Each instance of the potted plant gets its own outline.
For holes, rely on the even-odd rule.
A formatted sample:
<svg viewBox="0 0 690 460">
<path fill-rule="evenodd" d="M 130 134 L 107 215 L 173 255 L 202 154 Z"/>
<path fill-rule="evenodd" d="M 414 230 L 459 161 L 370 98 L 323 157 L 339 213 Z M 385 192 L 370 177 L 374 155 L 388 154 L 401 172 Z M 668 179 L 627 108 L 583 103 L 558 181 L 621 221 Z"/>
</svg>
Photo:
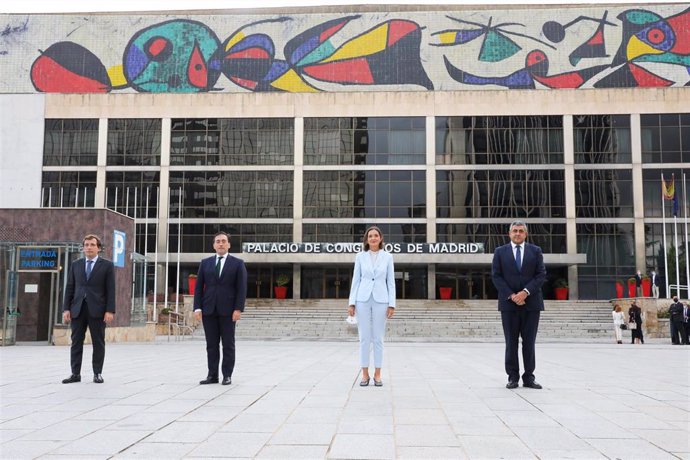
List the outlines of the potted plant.
<svg viewBox="0 0 690 460">
<path fill-rule="evenodd" d="M 616 290 L 616 298 L 623 298 L 624 294 L 624 286 L 623 281 L 619 280 L 616 280 L 615 284 Z"/>
<path fill-rule="evenodd" d="M 280 299 L 285 299 L 287 295 L 287 286 L 290 282 L 290 278 L 286 274 L 282 273 L 277 276 L 275 280 L 275 284 L 276 284 L 274 288 L 275 298 Z"/>
<path fill-rule="evenodd" d="M 162 309 L 161 309 L 160 313 L 158 317 L 158 321 L 156 321 L 160 324 L 168 323 L 169 319 L 170 312 L 172 311 L 170 308 L 166 307 Z"/>
<path fill-rule="evenodd" d="M 195 291 L 195 287 L 197 279 L 197 275 L 195 274 L 190 274 L 188 277 L 188 281 L 189 293 L 190 295 L 194 295 Z"/>
<path fill-rule="evenodd" d="M 634 277 L 630 277 L 627 281 L 628 293 L 628 297 L 631 298 L 635 298 L 636 296 L 636 278 Z"/>
<path fill-rule="evenodd" d="M 556 300 L 566 300 L 568 297 L 568 284 L 567 280 L 563 278 L 558 278 L 554 283 L 554 292 Z"/>
<path fill-rule="evenodd" d="M 643 297 L 651 297 L 651 280 L 649 276 L 647 275 L 643 275 L 641 281 L 642 293 Z"/>
</svg>

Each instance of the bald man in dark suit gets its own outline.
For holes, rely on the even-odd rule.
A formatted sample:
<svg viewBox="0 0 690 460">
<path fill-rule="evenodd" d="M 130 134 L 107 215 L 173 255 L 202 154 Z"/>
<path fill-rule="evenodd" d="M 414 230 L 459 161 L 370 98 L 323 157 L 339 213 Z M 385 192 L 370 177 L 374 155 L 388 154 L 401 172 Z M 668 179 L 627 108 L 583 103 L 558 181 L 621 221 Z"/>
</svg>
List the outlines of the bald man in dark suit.
<svg viewBox="0 0 690 460">
<path fill-rule="evenodd" d="M 534 371 L 536 366 L 535 346 L 540 314 L 544 307 L 541 288 L 546 278 L 546 272 L 541 247 L 525 242 L 528 235 L 527 225 L 521 221 L 513 221 L 509 231 L 510 243 L 496 248 L 492 263 L 492 280 L 498 292 L 498 310 L 500 311 L 506 345 L 505 356 L 505 370 L 508 375 L 507 389 L 517 388 L 520 375 L 518 353 L 519 341 L 522 337 L 522 351 L 524 366 L 522 377 L 524 387 L 539 389 L 543 387 L 535 381 Z"/>
</svg>

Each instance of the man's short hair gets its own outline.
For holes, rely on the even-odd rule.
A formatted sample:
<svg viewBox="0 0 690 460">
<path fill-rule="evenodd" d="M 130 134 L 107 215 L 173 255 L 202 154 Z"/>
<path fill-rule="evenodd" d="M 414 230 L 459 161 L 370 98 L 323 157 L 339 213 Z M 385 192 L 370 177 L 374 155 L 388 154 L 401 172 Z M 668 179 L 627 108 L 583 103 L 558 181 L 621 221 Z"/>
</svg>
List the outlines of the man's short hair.
<svg viewBox="0 0 690 460">
<path fill-rule="evenodd" d="M 525 231 L 528 232 L 528 228 L 526 223 L 517 219 L 510 224 L 509 231 L 512 231 L 513 227 L 524 227 Z"/>
<path fill-rule="evenodd" d="M 229 241 L 230 241 L 230 237 L 227 233 L 223 231 L 220 231 L 215 234 L 213 239 L 215 240 L 219 235 L 225 235 L 228 240 Z"/>
<path fill-rule="evenodd" d="M 87 240 L 96 240 L 97 246 L 100 250 L 102 247 L 102 242 L 100 238 L 96 235 L 92 234 L 87 234 L 83 239 L 82 244 Z"/>
</svg>

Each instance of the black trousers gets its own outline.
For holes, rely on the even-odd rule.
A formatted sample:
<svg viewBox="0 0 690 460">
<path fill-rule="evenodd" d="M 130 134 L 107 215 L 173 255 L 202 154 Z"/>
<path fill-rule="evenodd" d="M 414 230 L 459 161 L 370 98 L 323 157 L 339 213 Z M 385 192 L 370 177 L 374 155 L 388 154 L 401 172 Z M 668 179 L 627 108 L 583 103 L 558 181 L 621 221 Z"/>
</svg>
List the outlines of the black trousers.
<svg viewBox="0 0 690 460">
<path fill-rule="evenodd" d="M 672 320 L 671 322 L 675 327 L 675 331 L 672 330 L 672 335 L 671 339 L 673 344 L 687 344 L 687 340 L 686 325 L 681 318 L 681 320 Z"/>
<path fill-rule="evenodd" d="M 96 319 L 90 315 L 85 301 L 77 318 L 71 318 L 71 366 L 72 374 L 76 375 L 80 375 L 81 371 L 83 354 L 83 346 L 87 328 L 90 333 L 93 347 L 92 366 L 94 374 L 101 374 L 102 372 L 105 354 L 105 331 L 106 325 L 102 317 Z"/>
<path fill-rule="evenodd" d="M 520 338 L 522 338 L 522 351 L 524 370 L 522 376 L 523 384 L 535 381 L 534 372 L 536 366 L 535 347 L 537 333 L 540 315 L 540 311 L 529 311 L 525 309 L 519 309 L 515 311 L 501 311 L 501 317 L 506 346 L 505 351 L 505 370 L 510 381 L 518 381 L 520 374 L 518 352 Z"/>
<path fill-rule="evenodd" d="M 223 354 L 221 368 L 223 377 L 231 377 L 232 375 L 235 363 L 235 323 L 230 316 L 220 316 L 216 314 L 204 315 L 202 319 L 205 334 L 208 368 L 208 375 L 214 377 L 218 376 L 218 368 L 220 360 L 220 346 L 221 340 Z"/>
</svg>

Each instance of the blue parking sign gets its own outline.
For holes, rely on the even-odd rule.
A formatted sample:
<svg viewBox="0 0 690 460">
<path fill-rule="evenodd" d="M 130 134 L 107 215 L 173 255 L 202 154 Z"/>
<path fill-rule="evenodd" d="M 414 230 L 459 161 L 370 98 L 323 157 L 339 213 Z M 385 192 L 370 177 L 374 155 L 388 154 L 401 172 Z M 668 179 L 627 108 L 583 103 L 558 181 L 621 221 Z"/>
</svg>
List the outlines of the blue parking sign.
<svg viewBox="0 0 690 460">
<path fill-rule="evenodd" d="M 114 266 L 119 267 L 124 267 L 125 265 L 126 234 L 123 232 L 114 229 L 113 236 L 113 260 Z"/>
</svg>

